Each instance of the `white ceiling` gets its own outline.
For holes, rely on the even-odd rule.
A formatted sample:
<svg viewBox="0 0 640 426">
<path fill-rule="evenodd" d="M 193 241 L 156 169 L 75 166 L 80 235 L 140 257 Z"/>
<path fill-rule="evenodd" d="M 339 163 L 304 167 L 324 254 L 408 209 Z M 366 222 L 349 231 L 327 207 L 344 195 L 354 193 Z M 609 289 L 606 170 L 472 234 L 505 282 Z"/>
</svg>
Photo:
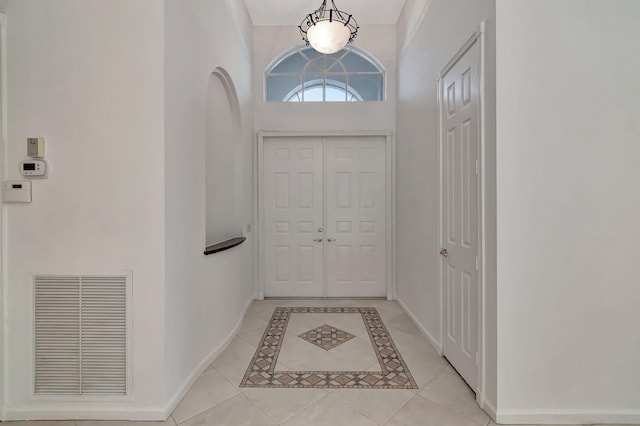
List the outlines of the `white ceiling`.
<svg viewBox="0 0 640 426">
<path fill-rule="evenodd" d="M 319 8 L 323 0 L 244 0 L 254 25 L 260 26 L 277 25 L 299 25 L 306 15 Z M 359 25 L 368 24 L 395 24 L 406 0 L 334 0 L 337 8 L 352 15 Z"/>
</svg>

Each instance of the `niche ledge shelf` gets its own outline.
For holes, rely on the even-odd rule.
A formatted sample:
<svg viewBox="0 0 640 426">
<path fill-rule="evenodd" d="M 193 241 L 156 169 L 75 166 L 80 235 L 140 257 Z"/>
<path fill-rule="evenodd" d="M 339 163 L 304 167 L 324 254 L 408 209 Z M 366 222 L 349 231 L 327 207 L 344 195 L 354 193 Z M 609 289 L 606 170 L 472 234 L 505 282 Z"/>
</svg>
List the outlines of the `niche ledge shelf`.
<svg viewBox="0 0 640 426">
<path fill-rule="evenodd" d="M 207 246 L 204 252 L 205 255 L 209 255 L 227 250 L 237 246 L 243 243 L 246 239 L 246 237 L 236 237 L 210 246 Z"/>
</svg>

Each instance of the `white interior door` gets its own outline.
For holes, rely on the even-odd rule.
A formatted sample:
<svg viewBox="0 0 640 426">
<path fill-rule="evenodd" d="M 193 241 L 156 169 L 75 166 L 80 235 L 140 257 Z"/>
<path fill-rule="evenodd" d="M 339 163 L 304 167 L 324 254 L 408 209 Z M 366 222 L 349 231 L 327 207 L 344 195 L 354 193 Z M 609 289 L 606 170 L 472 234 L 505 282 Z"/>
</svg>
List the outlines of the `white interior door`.
<svg viewBox="0 0 640 426">
<path fill-rule="evenodd" d="M 476 361 L 478 348 L 479 320 L 478 316 L 479 292 L 478 256 L 479 252 L 478 152 L 479 142 L 479 46 L 476 40 L 441 78 L 441 150 L 441 208 L 442 274 L 444 311 L 443 316 L 443 353 L 472 389 L 476 389 L 478 377 Z"/>
<path fill-rule="evenodd" d="M 381 297 L 387 295 L 386 269 L 386 152 L 384 137 L 333 137 L 325 139 L 325 206 L 326 240 L 325 244 L 327 292 L 327 297 Z"/>
<path fill-rule="evenodd" d="M 264 238 L 263 251 L 264 255 L 265 295 L 272 297 L 319 297 L 324 295 L 323 274 L 323 233 L 317 230 L 323 227 L 323 147 L 321 138 L 273 138 L 264 144 L 263 157 L 263 170 Z"/>
</svg>

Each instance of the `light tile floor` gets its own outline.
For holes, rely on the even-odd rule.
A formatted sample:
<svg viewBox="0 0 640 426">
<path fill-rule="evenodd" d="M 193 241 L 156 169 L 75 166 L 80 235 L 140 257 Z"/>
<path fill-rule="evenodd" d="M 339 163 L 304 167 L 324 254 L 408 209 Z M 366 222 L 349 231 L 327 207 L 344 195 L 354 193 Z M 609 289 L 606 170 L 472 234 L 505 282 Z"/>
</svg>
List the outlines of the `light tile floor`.
<svg viewBox="0 0 640 426">
<path fill-rule="evenodd" d="M 439 356 L 396 302 L 381 300 L 315 300 L 270 300 L 254 302 L 247 312 L 241 330 L 229 346 L 200 376 L 166 422 L 69 421 L 65 422 L 8 422 L 10 426 L 222 426 L 304 425 L 341 426 L 379 425 L 396 426 L 496 426 L 477 405 L 474 394 L 444 359 Z M 373 306 L 377 309 L 419 387 L 414 390 L 343 389 L 266 389 L 238 387 L 273 311 L 276 306 Z M 311 318 L 311 322 L 300 321 L 300 333 L 323 323 Z M 299 366 L 287 366 L 282 358 L 277 370 L 293 369 Z M 362 337 L 362 330 L 351 328 Z M 300 362 L 289 355 L 291 363 Z"/>
</svg>

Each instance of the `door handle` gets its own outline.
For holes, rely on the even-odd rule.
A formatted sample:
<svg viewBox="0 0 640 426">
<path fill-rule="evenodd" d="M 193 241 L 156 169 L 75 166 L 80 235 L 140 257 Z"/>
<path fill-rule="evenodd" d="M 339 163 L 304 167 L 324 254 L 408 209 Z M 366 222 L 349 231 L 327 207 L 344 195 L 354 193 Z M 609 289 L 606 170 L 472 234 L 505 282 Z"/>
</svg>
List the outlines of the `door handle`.
<svg viewBox="0 0 640 426">
<path fill-rule="evenodd" d="M 321 242 L 324 240 L 321 238 L 317 238 L 319 239 L 314 239 L 314 242 Z"/>
<path fill-rule="evenodd" d="M 328 238 L 327 240 L 328 242 L 332 242 L 337 241 L 333 238 Z"/>
<path fill-rule="evenodd" d="M 440 255 L 442 255 L 444 257 L 448 257 L 448 252 L 446 248 L 444 248 L 440 251 Z"/>
</svg>

